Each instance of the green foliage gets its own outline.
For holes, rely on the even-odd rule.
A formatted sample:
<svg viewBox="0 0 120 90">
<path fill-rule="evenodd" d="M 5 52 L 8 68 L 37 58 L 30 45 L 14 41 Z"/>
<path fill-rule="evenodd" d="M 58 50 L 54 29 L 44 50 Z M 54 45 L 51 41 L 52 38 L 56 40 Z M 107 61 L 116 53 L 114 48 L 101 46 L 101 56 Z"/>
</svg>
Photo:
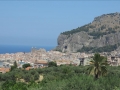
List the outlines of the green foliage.
<svg viewBox="0 0 120 90">
<path fill-rule="evenodd" d="M 52 72 L 48 73 L 50 74 L 45 75 L 45 79 L 43 80 L 42 85 L 43 86 L 41 90 L 54 90 L 52 89 L 57 90 L 112 90 L 116 88 L 116 87 L 119 88 L 120 88 L 119 81 L 120 81 L 119 74 L 117 73 L 118 76 L 114 77 L 113 74 L 111 77 L 108 73 L 107 76 L 103 77 L 101 77 L 97 80 L 93 80 L 95 79 L 91 76 L 89 76 L 84 72 L 86 67 L 78 67 L 66 66 L 62 66 L 60 67 L 56 67 L 60 69 L 58 72 L 60 73 L 55 72 L 50 73 Z M 67 73 L 61 74 L 64 73 L 60 71 L 62 70 L 66 67 L 70 68 L 71 71 L 69 71 L 74 73 L 75 74 L 70 77 L 68 78 L 65 78 L 65 74 Z M 117 72 L 114 72 L 115 68 L 113 66 L 112 70 L 110 67 L 109 70 L 111 70 L 115 73 Z M 77 68 L 77 72 L 76 73 L 72 71 L 76 70 Z M 54 73 L 58 75 L 52 76 L 55 74 Z M 56 78 L 60 78 L 58 79 L 56 81 Z M 116 79 L 119 79 L 117 82 Z M 116 68 L 116 69 L 120 70 L 117 68 Z M 79 74 L 78 72 L 79 70 Z M 61 79 L 60 77 L 61 75 Z M 109 74 L 109 71 L 108 72 Z"/>
<path fill-rule="evenodd" d="M 54 49 L 54 51 L 57 51 L 62 52 L 62 50 L 60 49 L 56 49 L 58 48 Z"/>
<path fill-rule="evenodd" d="M 117 49 L 117 45 L 119 46 L 120 44 L 114 44 L 116 45 L 109 45 L 97 48 L 98 47 L 86 47 L 84 46 L 80 49 L 76 51 L 79 52 L 89 52 L 90 51 L 94 53 L 99 52 L 99 53 L 104 52 L 109 52 L 113 51 Z"/>
<path fill-rule="evenodd" d="M 30 73 L 28 73 L 23 76 L 25 77 L 23 77 L 26 82 L 29 82 L 33 80 L 33 78 L 32 78 Z"/>
<path fill-rule="evenodd" d="M 39 79 L 39 72 L 38 74 L 37 70 L 36 70 L 32 69 L 34 70 L 24 71 L 23 79 L 27 82 L 29 82 L 34 81 Z"/>
<path fill-rule="evenodd" d="M 71 34 L 71 35 L 78 32 L 85 31 L 83 32 L 88 32 L 89 28 L 88 29 L 89 24 L 85 25 L 81 27 L 79 27 L 70 31 L 67 31 L 60 34 L 69 35 Z"/>
<path fill-rule="evenodd" d="M 39 73 L 36 72 L 34 75 L 34 81 L 39 79 Z"/>
<path fill-rule="evenodd" d="M 104 32 L 98 32 L 92 31 L 94 32 L 87 33 L 92 36 L 93 36 L 93 39 L 97 39 L 101 37 L 100 36 L 106 35 L 108 33 Z"/>
<path fill-rule="evenodd" d="M 103 25 L 101 26 L 101 30 L 106 29 L 106 27 L 107 26 Z"/>
<path fill-rule="evenodd" d="M 16 84 L 16 82 L 11 80 L 12 81 L 6 81 L 2 86 L 2 90 L 27 90 L 26 84 L 21 82 L 17 82 Z"/>
<path fill-rule="evenodd" d="M 15 69 L 12 71 L 4 74 L 0 74 L 0 86 L 1 84 L 0 90 L 119 90 L 120 88 L 120 83 L 119 85 L 120 79 L 120 67 L 115 67 L 107 66 L 107 68 L 108 74 L 106 76 L 100 77 L 96 81 L 93 77 L 93 76 L 88 75 L 87 70 L 87 68 L 90 66 L 75 66 L 61 65 L 63 66 L 53 67 L 49 67 L 41 69 L 30 70 L 28 71 L 20 69 Z M 28 76 L 30 78 L 29 82 L 26 82 L 24 83 L 16 81 L 16 78 L 21 78 L 25 79 L 24 76 Z M 35 77 L 39 75 L 37 74 L 42 74 L 44 78 L 43 81 L 41 81 L 37 83 L 35 81 Z"/>
<path fill-rule="evenodd" d="M 57 66 L 56 62 L 51 61 L 51 62 L 48 63 L 48 67 L 53 67 L 53 66 L 57 67 Z"/>
<path fill-rule="evenodd" d="M 101 37 L 99 36 L 101 36 L 112 33 L 116 33 L 116 31 L 115 30 L 119 28 L 120 28 L 119 26 L 115 26 L 114 28 L 110 28 L 110 26 L 107 30 L 106 27 L 107 26 L 103 25 L 99 28 L 98 29 L 98 31 L 89 32 L 89 28 L 93 29 L 96 27 L 94 26 L 93 26 L 89 24 L 82 26 L 77 28 L 70 31 L 66 31 L 60 34 L 68 35 L 68 39 L 70 36 L 71 35 L 75 33 L 82 32 L 80 31 L 88 32 L 88 36 L 89 35 L 93 36 L 93 39 L 97 39 Z M 103 30 L 105 29 L 107 31 L 101 32 L 101 30 Z M 96 28 L 96 29 L 97 29 L 97 28 Z"/>
<path fill-rule="evenodd" d="M 90 61 L 90 65 L 88 69 L 89 73 L 89 74 L 94 75 L 94 76 L 97 80 L 100 76 L 103 76 L 107 74 L 106 64 L 107 65 L 108 65 L 107 62 L 107 58 L 103 56 L 99 56 L 101 55 L 99 53 L 95 53 L 97 54 L 94 54 L 93 60 Z"/>
<path fill-rule="evenodd" d="M 22 66 L 24 69 L 31 66 L 28 62 L 27 64 L 25 64 Z"/>
<path fill-rule="evenodd" d="M 13 67 L 12 65 L 11 67 L 11 71 L 17 68 L 17 64 L 15 60 Z"/>
<path fill-rule="evenodd" d="M 15 60 L 14 65 L 14 67 L 17 68 L 17 64 Z"/>
<path fill-rule="evenodd" d="M 112 28 L 108 28 L 107 32 L 108 30 L 108 34 L 112 33 L 116 33 L 116 31 Z M 115 29 L 117 29 L 116 26 Z"/>
<path fill-rule="evenodd" d="M 117 49 L 117 45 L 116 44 L 114 45 L 110 45 L 102 47 L 101 47 L 94 49 L 93 48 L 93 52 L 109 52 L 113 51 Z"/>
<path fill-rule="evenodd" d="M 94 47 L 87 47 L 83 46 L 80 50 L 77 50 L 77 52 L 88 52 L 94 49 Z"/>
</svg>

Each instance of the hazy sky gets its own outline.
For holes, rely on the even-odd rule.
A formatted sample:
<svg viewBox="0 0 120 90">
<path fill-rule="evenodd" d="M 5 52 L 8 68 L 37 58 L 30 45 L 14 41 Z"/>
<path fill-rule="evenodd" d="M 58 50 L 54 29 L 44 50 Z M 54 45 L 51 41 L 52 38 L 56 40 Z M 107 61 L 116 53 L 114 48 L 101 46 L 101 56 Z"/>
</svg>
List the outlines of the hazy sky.
<svg viewBox="0 0 120 90">
<path fill-rule="evenodd" d="M 37 1 L 39 0 L 34 1 L 30 0 L 32 1 L 13 1 L 15 0 L 7 1 L 9 0 L 5 1 L 0 1 L 0 45 L 30 45 L 49 46 L 57 46 L 57 39 L 60 33 L 66 31 L 74 29 L 81 26 L 85 24 L 87 24 L 93 21 L 94 17 L 104 14 L 118 12 L 120 12 L 120 1 L 108 1 L 110 0 L 103 1 L 105 0 L 99 1 L 101 0 L 97 1 L 93 0 L 94 1 L 85 0 L 87 1 L 82 0 L 78 1 L 71 0 L 67 0 L 63 1 L 64 0 L 59 1 L 55 0 L 45 1 Z"/>
</svg>

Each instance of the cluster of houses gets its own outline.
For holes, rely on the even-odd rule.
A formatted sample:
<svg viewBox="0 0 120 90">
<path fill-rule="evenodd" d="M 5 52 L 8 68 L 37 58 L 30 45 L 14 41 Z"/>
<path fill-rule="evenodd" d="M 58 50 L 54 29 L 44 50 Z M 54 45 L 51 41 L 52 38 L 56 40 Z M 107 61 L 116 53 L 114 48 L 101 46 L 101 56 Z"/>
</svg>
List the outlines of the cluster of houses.
<svg viewBox="0 0 120 90">
<path fill-rule="evenodd" d="M 48 60 L 48 57 L 46 60 L 47 55 L 45 54 L 40 57 L 44 56 L 42 57 L 44 57 L 43 60 L 38 58 L 37 56 L 38 59 L 34 60 L 34 62 L 32 61 L 33 62 L 29 61 L 25 61 L 21 59 L 19 59 L 12 61 L 13 62 L 8 61 L 10 60 L 3 62 L 2 67 L 0 63 L 0 73 L 5 73 L 10 71 L 11 65 L 12 67 L 14 62 L 15 61 L 17 62 L 17 64 L 18 68 L 22 68 L 23 65 L 28 63 L 32 66 L 31 67 L 27 67 L 26 70 L 28 70 L 32 68 L 41 68 L 48 67 L 48 63 L 51 61 L 52 61 L 56 62 L 58 66 L 61 65 L 67 65 L 71 64 L 75 66 L 82 65 L 84 66 L 87 65 L 91 64 L 89 63 L 92 58 L 91 57 L 95 54 L 89 54 L 91 55 L 87 54 L 84 54 L 86 53 L 79 55 L 78 53 L 77 55 L 73 54 L 65 54 L 56 52 L 54 52 L 53 51 L 51 55 L 51 52 L 50 53 L 51 56 L 53 54 L 53 57 L 55 53 L 57 53 L 58 56 L 60 55 L 63 57 L 58 58 L 57 56 L 55 57 L 59 59 L 52 60 Z M 120 64 L 120 55 L 112 55 L 100 54 L 107 57 L 108 63 L 112 66 L 119 66 Z M 34 54 L 36 55 L 40 54 L 37 52 L 39 54 Z M 66 57 L 67 59 L 67 60 L 65 59 Z M 31 56 L 33 53 L 32 51 L 32 53 Z M 52 56 L 51 57 L 53 58 Z M 71 60 L 68 60 L 69 59 Z"/>
<path fill-rule="evenodd" d="M 26 62 L 21 60 L 16 62 L 18 63 L 17 64 L 18 68 L 23 68 L 21 67 L 25 64 L 28 64 L 29 63 L 31 66 L 25 69 L 28 70 L 32 68 L 43 68 L 48 66 L 48 61 L 44 60 L 41 60 L 37 61 L 36 59 L 35 63 L 34 63 Z M 8 64 L 4 64 L 0 66 L 0 73 L 5 73 L 10 71 L 11 66 L 13 66 L 13 63 L 12 65 Z"/>
</svg>

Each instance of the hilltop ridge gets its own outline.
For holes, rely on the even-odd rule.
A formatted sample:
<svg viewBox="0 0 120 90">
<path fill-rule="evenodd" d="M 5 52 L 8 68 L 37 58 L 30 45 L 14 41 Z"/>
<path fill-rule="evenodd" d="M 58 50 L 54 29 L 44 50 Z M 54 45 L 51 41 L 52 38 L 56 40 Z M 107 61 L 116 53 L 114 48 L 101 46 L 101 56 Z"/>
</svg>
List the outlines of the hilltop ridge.
<svg viewBox="0 0 120 90">
<path fill-rule="evenodd" d="M 95 17 L 94 20 L 90 23 L 85 25 L 69 31 L 66 31 L 60 34 L 58 38 L 58 47 L 57 45 L 56 50 L 58 50 L 64 52 L 79 52 L 77 51 L 82 52 L 109 52 L 114 50 L 118 48 L 120 44 L 120 13 L 116 12 L 117 13 L 104 14 L 100 16 Z"/>
</svg>

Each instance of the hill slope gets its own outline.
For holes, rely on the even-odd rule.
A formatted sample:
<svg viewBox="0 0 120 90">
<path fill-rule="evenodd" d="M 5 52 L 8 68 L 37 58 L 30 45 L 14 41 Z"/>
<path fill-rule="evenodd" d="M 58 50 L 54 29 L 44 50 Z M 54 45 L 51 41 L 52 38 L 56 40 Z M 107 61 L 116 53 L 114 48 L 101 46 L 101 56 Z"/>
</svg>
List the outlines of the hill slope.
<svg viewBox="0 0 120 90">
<path fill-rule="evenodd" d="M 119 46 L 120 40 L 120 13 L 111 13 L 109 14 L 104 14 L 100 16 L 94 18 L 93 22 L 85 25 L 81 27 L 79 27 L 70 31 L 67 31 L 60 34 L 58 38 L 58 47 L 57 45 L 56 50 L 59 50 L 63 52 L 78 52 L 76 51 L 85 52 L 109 52 L 115 50 Z"/>
</svg>

